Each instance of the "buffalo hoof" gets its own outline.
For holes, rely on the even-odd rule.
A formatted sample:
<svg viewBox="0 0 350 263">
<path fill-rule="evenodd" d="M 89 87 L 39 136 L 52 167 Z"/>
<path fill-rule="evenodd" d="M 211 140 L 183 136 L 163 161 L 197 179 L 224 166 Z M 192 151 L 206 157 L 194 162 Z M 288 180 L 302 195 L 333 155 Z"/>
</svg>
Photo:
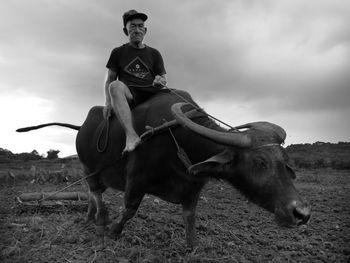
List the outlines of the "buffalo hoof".
<svg viewBox="0 0 350 263">
<path fill-rule="evenodd" d="M 120 236 L 122 232 L 122 227 L 118 224 L 113 224 L 110 228 L 108 232 L 108 236 L 112 239 L 118 239 Z"/>
<path fill-rule="evenodd" d="M 96 222 L 95 218 L 93 217 L 88 217 L 84 219 L 84 224 L 86 225 L 95 224 Z"/>
<path fill-rule="evenodd" d="M 111 224 L 112 222 L 113 221 L 108 218 L 106 218 L 105 223 L 107 225 Z"/>
<path fill-rule="evenodd" d="M 98 238 L 92 242 L 92 246 L 93 250 L 98 251 L 103 251 L 106 247 L 106 246 L 105 242 L 104 237 L 103 238 L 102 236 Z"/>
<path fill-rule="evenodd" d="M 105 233 L 105 226 L 103 225 L 96 225 L 96 235 L 100 237 L 103 237 Z"/>
<path fill-rule="evenodd" d="M 186 246 L 186 252 L 188 253 L 195 254 L 199 246 L 198 247 L 198 243 L 195 243 L 191 244 L 187 243 Z"/>
</svg>

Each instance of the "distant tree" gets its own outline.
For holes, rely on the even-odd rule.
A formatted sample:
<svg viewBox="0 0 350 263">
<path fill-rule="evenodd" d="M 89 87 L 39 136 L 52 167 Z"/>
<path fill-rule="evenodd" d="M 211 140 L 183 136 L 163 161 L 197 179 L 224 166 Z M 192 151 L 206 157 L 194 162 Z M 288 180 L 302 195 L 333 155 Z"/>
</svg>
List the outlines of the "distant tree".
<svg viewBox="0 0 350 263">
<path fill-rule="evenodd" d="M 1 148 L 0 149 L 0 163 L 5 163 L 9 162 L 14 159 L 14 155 L 11 151 Z"/>
<path fill-rule="evenodd" d="M 314 164 L 314 168 L 322 168 L 326 167 L 326 164 L 324 159 L 319 158 L 319 159 L 316 160 Z"/>
<path fill-rule="evenodd" d="M 301 167 L 302 159 L 303 158 L 297 157 L 296 156 L 293 160 L 295 166 L 299 168 Z"/>
<path fill-rule="evenodd" d="M 47 159 L 51 160 L 58 159 L 58 153 L 61 151 L 57 150 L 49 149 L 51 150 L 47 151 Z"/>
<path fill-rule="evenodd" d="M 0 148 L 0 155 L 3 156 L 13 156 L 13 153 L 10 151 L 6 149 Z"/>
<path fill-rule="evenodd" d="M 39 151 L 33 150 L 30 154 L 30 159 L 33 160 L 41 160 L 42 158 L 41 154 L 40 156 L 38 152 Z"/>
<path fill-rule="evenodd" d="M 308 169 L 312 167 L 312 164 L 307 160 L 302 159 L 301 161 L 300 159 L 299 167 L 302 168 Z"/>
<path fill-rule="evenodd" d="M 37 152 L 38 151 L 34 149 L 31 153 L 31 154 L 36 155 L 40 156 L 39 155 L 39 153 Z"/>
<path fill-rule="evenodd" d="M 311 145 L 317 146 L 321 146 L 325 144 L 324 142 L 318 141 L 314 143 Z"/>
<path fill-rule="evenodd" d="M 20 153 L 18 154 L 14 154 L 14 159 L 23 161 L 27 161 L 38 160 L 42 159 L 42 155 L 41 157 L 36 150 L 33 150 L 33 151 L 29 153 L 27 152 Z"/>
<path fill-rule="evenodd" d="M 340 170 L 344 169 L 342 170 L 350 169 L 350 161 L 340 160 L 333 160 L 331 163 L 331 168 Z"/>
</svg>

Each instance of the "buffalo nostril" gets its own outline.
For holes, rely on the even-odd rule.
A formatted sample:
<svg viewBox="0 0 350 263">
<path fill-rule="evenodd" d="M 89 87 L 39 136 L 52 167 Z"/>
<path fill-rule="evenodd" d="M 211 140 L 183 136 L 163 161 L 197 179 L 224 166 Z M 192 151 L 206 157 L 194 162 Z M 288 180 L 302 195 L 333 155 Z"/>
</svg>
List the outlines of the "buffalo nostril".
<svg viewBox="0 0 350 263">
<path fill-rule="evenodd" d="M 295 218 L 298 225 L 306 224 L 309 221 L 311 213 L 310 212 L 310 208 L 308 207 L 295 207 L 293 211 L 293 215 Z"/>
</svg>

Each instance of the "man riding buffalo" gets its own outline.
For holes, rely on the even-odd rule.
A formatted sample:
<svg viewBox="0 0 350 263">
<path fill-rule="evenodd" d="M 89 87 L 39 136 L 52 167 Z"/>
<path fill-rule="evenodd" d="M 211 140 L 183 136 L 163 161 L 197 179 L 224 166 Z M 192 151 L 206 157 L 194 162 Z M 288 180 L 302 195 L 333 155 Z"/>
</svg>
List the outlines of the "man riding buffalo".
<svg viewBox="0 0 350 263">
<path fill-rule="evenodd" d="M 166 71 L 164 67 L 163 59 L 159 51 L 144 44 L 143 40 L 147 30 L 144 23 L 148 18 L 146 14 L 137 12 L 136 10 L 130 10 L 123 15 L 124 32 L 130 42 L 114 49 L 111 54 L 106 66 L 108 69 L 105 85 L 105 95 L 106 99 L 104 111 L 104 117 L 108 118 L 113 110 L 120 122 L 125 132 L 126 138 L 126 142 L 124 152 L 129 152 L 134 150 L 141 141 L 133 126 L 132 120 L 131 109 L 148 99 L 161 88 L 166 85 Z"/>
<path fill-rule="evenodd" d="M 195 212 L 201 191 L 210 178 L 222 179 L 241 191 L 248 199 L 275 214 L 278 222 L 287 225 L 296 225 L 305 224 L 310 220 L 310 205 L 301 198 L 292 181 L 295 176 L 293 169 L 289 166 L 286 152 L 282 145 L 286 138 L 286 133 L 283 128 L 275 124 L 264 121 L 249 123 L 227 131 L 202 112 L 189 93 L 178 90 L 176 94 L 172 92 L 159 92 L 166 82 L 163 61 L 158 51 L 141 43 L 147 30 L 144 26 L 147 16 L 134 10 L 124 13 L 124 31 L 129 37 L 129 43 L 113 50 L 107 65 L 108 74 L 105 86 L 106 90 L 106 106 L 92 106 L 82 126 L 56 122 L 18 129 L 19 133 L 54 125 L 63 126 L 77 130 L 76 147 L 89 188 L 89 200 L 87 221 L 95 222 L 97 233 L 104 235 L 107 226 L 110 222 L 107 208 L 104 204 L 102 194 L 109 187 L 125 192 L 124 197 L 124 209 L 119 220 L 115 220 L 109 228 L 110 237 L 116 238 L 121 234 L 125 224 L 135 215 L 145 195 L 150 194 L 172 203 L 182 205 L 187 244 L 192 247 L 197 244 L 195 225 Z M 122 151 L 130 153 L 126 156 L 121 156 Z M 183 162 L 184 156 L 187 156 L 188 162 Z M 110 116 L 112 109 L 117 114 Z M 138 134 L 143 138 L 140 146 L 140 138 Z M 190 117 L 191 112 L 196 113 Z M 233 204 L 232 209 L 237 209 Z"/>
</svg>

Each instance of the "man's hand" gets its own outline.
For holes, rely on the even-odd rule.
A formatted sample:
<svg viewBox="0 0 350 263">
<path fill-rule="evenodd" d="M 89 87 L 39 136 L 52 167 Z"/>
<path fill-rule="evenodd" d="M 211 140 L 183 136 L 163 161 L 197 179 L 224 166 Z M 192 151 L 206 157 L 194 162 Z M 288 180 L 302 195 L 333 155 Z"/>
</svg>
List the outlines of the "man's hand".
<svg viewBox="0 0 350 263">
<path fill-rule="evenodd" d="M 157 75 L 154 80 L 153 82 L 153 86 L 155 87 L 162 88 L 162 87 L 166 86 L 167 82 L 164 76 Z"/>
<path fill-rule="evenodd" d="M 105 119 L 107 119 L 111 116 L 112 112 L 113 109 L 111 104 L 107 103 L 106 104 L 106 105 L 103 109 L 103 115 Z"/>
</svg>

